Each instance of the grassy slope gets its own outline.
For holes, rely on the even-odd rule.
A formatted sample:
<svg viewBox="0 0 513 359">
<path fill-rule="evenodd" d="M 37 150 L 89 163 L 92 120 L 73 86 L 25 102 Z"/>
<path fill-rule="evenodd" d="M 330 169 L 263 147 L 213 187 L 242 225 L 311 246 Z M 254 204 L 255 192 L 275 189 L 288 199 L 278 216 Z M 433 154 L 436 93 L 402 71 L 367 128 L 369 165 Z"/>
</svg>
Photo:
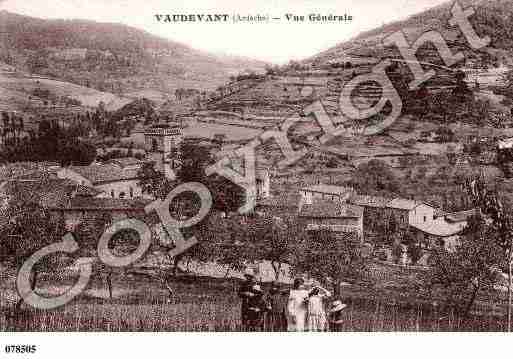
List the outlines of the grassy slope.
<svg viewBox="0 0 513 359">
<path fill-rule="evenodd" d="M 114 276 L 114 299 L 109 299 L 105 283 L 97 276 L 84 293 L 64 307 L 47 311 L 41 311 L 26 307 L 19 316 L 12 318 L 8 313 L 16 298 L 6 298 L 6 290 L 2 290 L 0 300 L 3 315 L 0 316 L 0 330 L 47 331 L 229 331 L 238 330 L 240 323 L 240 301 L 237 296 L 238 279 L 220 279 L 205 277 L 185 277 L 170 284 L 174 293 L 171 297 L 162 283 L 156 280 L 138 276 Z M 441 308 L 435 310 L 419 293 L 404 286 L 409 277 L 401 276 L 392 281 L 389 275 L 380 276 L 380 284 L 375 286 L 363 285 L 343 286 L 342 300 L 349 305 L 344 314 L 344 331 L 406 331 L 461 330 L 492 331 L 503 330 L 503 320 L 495 315 L 502 315 L 503 311 L 483 317 L 479 316 L 463 319 Z M 63 280 L 56 283 L 49 277 L 41 281 L 40 290 L 41 294 L 55 293 L 74 283 L 73 279 Z"/>
<path fill-rule="evenodd" d="M 15 108 L 6 108 L 6 109 L 17 110 L 17 107 L 25 105 L 33 90 L 37 88 L 47 89 L 58 96 L 67 96 L 80 101 L 84 106 L 91 107 L 96 107 L 101 100 L 106 104 L 108 108 L 113 110 L 119 108 L 131 100 L 120 97 L 111 93 L 103 92 L 93 89 L 66 82 L 39 76 L 32 76 L 22 73 L 4 72 L 0 72 L 0 91 L 2 91 L 0 98 L 5 107 L 10 105 Z"/>
<path fill-rule="evenodd" d="M 28 60 L 40 57 L 45 65 L 35 72 L 49 74 L 69 82 L 82 83 L 89 81 L 93 87 L 103 86 L 122 85 L 125 92 L 131 92 L 150 88 L 170 93 L 179 87 L 214 88 L 228 80 L 229 75 L 236 74 L 247 68 L 260 69 L 266 64 L 260 61 L 239 57 L 214 55 L 191 48 L 183 44 L 158 37 L 141 30 L 123 25 L 80 20 L 44 20 L 1 11 L 0 16 L 0 61 L 9 61 L 19 69 L 28 70 Z M 83 50 L 89 51 L 89 55 L 80 60 L 64 61 L 63 57 Z M 96 58 L 94 52 L 102 52 L 101 61 Z"/>
</svg>

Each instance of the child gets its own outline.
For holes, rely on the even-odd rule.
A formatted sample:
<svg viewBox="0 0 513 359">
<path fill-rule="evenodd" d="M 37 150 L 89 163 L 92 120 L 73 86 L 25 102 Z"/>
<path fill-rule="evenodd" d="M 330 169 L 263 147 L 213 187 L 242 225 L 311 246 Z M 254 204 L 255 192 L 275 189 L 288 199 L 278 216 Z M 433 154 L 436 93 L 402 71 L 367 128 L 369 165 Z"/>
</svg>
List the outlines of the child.
<svg viewBox="0 0 513 359">
<path fill-rule="evenodd" d="M 330 331 L 335 332 L 343 331 L 342 330 L 343 320 L 342 316 L 342 312 L 343 310 L 346 306 L 346 304 L 344 304 L 339 300 L 335 300 L 332 304 L 330 311 L 329 321 L 330 323 Z"/>
<path fill-rule="evenodd" d="M 330 297 L 331 293 L 325 289 L 321 287 L 316 286 L 310 291 L 308 299 L 308 331 L 326 331 L 326 314 L 324 309 L 324 305 L 323 301 L 325 297 Z"/>
<path fill-rule="evenodd" d="M 296 278 L 294 281 L 293 288 L 290 290 L 288 299 L 287 308 L 287 330 L 293 332 L 301 332 L 305 330 L 306 326 L 307 304 L 308 294 L 309 294 L 308 290 L 304 289 L 304 282 L 302 278 Z"/>
</svg>

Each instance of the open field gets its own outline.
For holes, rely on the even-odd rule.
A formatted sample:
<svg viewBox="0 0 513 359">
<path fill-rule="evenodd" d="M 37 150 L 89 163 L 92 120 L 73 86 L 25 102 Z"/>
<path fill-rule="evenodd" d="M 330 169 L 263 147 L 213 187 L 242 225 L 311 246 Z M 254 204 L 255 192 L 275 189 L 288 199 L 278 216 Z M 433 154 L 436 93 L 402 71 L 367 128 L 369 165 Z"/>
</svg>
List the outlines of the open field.
<svg viewBox="0 0 513 359">
<path fill-rule="evenodd" d="M 55 80 L 38 76 L 31 76 L 20 73 L 8 72 L 0 72 L 0 91 L 10 91 L 12 96 L 17 95 L 15 99 L 19 101 L 26 101 L 31 92 L 36 88 L 47 89 L 58 96 L 66 96 L 80 101 L 84 106 L 95 107 L 102 101 L 106 104 L 109 110 L 115 110 L 120 108 L 132 100 L 125 99 L 111 93 L 103 92 L 90 88 L 62 81 Z"/>
<path fill-rule="evenodd" d="M 185 276 L 177 281 L 171 282 L 173 297 L 160 281 L 138 276 L 114 277 L 113 299 L 109 299 L 106 286 L 100 278 L 95 278 L 86 292 L 64 307 L 49 311 L 37 310 L 23 306 L 21 313 L 15 317 L 11 316 L 11 309 L 14 303 L 14 298 L 6 298 L 4 290 L 0 301 L 2 312 L 0 319 L 0 330 L 5 331 L 185 331 L 238 331 L 240 327 L 240 304 L 237 294 L 239 279 L 229 279 Z M 505 330 L 504 310 L 485 310 L 483 315 L 479 312 L 468 318 L 462 318 L 449 311 L 438 310 L 430 302 L 413 298 L 418 294 L 411 291 L 384 289 L 366 286 L 350 285 L 342 288 L 342 300 L 349 305 L 344 314 L 344 331 L 501 331 Z M 68 280 L 56 286 L 55 282 L 46 279 L 41 282 L 40 291 L 42 295 L 64 291 L 64 285 L 70 285 L 72 281 Z"/>
</svg>

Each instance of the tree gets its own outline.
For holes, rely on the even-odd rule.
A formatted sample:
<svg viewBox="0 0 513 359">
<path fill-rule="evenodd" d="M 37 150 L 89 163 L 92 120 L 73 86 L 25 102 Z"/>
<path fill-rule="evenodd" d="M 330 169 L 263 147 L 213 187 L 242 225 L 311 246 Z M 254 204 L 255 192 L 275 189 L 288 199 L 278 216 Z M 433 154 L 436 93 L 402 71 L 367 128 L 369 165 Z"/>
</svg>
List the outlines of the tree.
<svg viewBox="0 0 513 359">
<path fill-rule="evenodd" d="M 39 250 L 55 242 L 60 241 L 66 232 L 63 220 L 54 218 L 39 206 L 36 193 L 22 193 L 20 189 L 14 188 L 7 207 L 5 218 L 9 219 L 0 228 L 1 261 L 6 265 L 18 271 L 27 259 Z M 33 290 L 37 287 L 38 279 L 41 273 L 46 272 L 56 272 L 63 264 L 68 263 L 69 256 L 60 254 L 45 257 L 33 266 L 31 276 L 31 289 Z M 23 298 L 19 298 L 14 310 L 18 311 L 23 302 Z"/>
<path fill-rule="evenodd" d="M 386 234 L 390 237 L 394 237 L 398 230 L 399 225 L 398 224 L 394 214 L 392 213 L 389 217 L 387 225 L 387 229 Z"/>
<path fill-rule="evenodd" d="M 449 127 L 445 126 L 440 126 L 435 132 L 437 136 L 437 140 L 444 143 L 449 142 L 453 142 L 455 137 L 454 133 Z"/>
<path fill-rule="evenodd" d="M 508 277 L 508 332 L 511 332 L 512 316 L 512 297 L 513 275 L 513 220 L 510 207 L 505 208 L 499 198 L 497 190 L 492 191 L 487 188 L 482 178 L 478 178 L 467 181 L 467 190 L 475 206 L 479 208 L 482 213 L 488 217 L 490 228 L 495 231 L 495 239 L 505 258 L 507 263 Z"/>
<path fill-rule="evenodd" d="M 245 197 L 243 188 L 237 185 L 228 179 L 217 174 L 214 174 L 205 179 L 206 183 L 205 183 L 212 193 L 213 201 L 213 208 L 226 213 L 233 212 L 239 209 L 245 203 Z"/>
<path fill-rule="evenodd" d="M 231 270 L 239 271 L 244 269 L 248 261 L 250 251 L 255 249 L 248 246 L 248 238 L 246 228 L 243 224 L 243 216 L 234 216 L 227 218 L 221 218 L 219 214 L 212 213 L 192 229 L 191 233 L 195 235 L 198 240 L 198 244 L 186 253 L 185 259 L 192 258 L 201 261 L 212 261 L 227 268 L 225 276 L 227 276 Z"/>
<path fill-rule="evenodd" d="M 453 145 L 449 145 L 448 147 L 447 145 L 447 150 L 446 154 L 448 162 L 451 166 L 454 166 L 456 164 L 457 160 L 457 156 L 456 151 Z"/>
<path fill-rule="evenodd" d="M 70 165 L 87 166 L 93 162 L 96 157 L 96 150 L 95 146 L 90 143 L 79 140 L 76 138 L 72 138 L 70 139 L 62 141 L 58 152 L 56 157 L 60 160 L 61 165 L 65 166 Z"/>
<path fill-rule="evenodd" d="M 203 183 L 211 192 L 213 199 L 213 205 L 215 209 L 226 212 L 235 211 L 243 204 L 245 198 L 243 189 L 229 180 L 217 174 L 206 176 L 205 169 L 215 161 L 208 147 L 199 145 L 195 140 L 185 140 L 182 143 L 178 152 L 180 167 L 177 172 L 178 179 L 183 182 L 196 182 Z"/>
<path fill-rule="evenodd" d="M 205 178 L 205 168 L 214 162 L 214 160 L 208 148 L 208 147 L 200 145 L 196 140 L 190 140 L 186 139 L 181 143 L 180 148 L 177 152 L 178 158 L 179 156 L 180 167 L 177 172 L 177 177 L 184 182 L 202 182 Z"/>
<path fill-rule="evenodd" d="M 88 257 L 95 257 L 94 268 L 93 266 L 95 272 L 106 273 L 106 282 L 109 294 L 109 298 L 112 299 L 113 293 L 112 277 L 113 269 L 105 265 L 99 260 L 97 250 L 99 240 L 112 221 L 112 217 L 106 214 L 100 217 L 96 217 L 91 220 L 80 222 L 73 232 L 75 237 L 80 243 L 80 249 L 79 249 L 81 256 Z M 111 249 L 115 240 L 118 242 L 118 238 L 124 235 L 116 233 L 111 240 Z"/>
<path fill-rule="evenodd" d="M 421 247 L 417 242 L 413 241 L 411 241 L 407 246 L 407 252 L 410 259 L 412 265 L 417 265 L 418 261 L 422 258 L 423 252 Z"/>
<path fill-rule="evenodd" d="M 178 183 L 174 181 L 169 180 L 163 173 L 155 169 L 155 162 L 145 162 L 138 171 L 139 185 L 141 188 L 143 193 L 151 195 L 159 199 L 164 200 L 169 193 Z"/>
<path fill-rule="evenodd" d="M 492 289 L 498 280 L 497 271 L 504 262 L 504 256 L 498 244 L 495 231 L 488 226 L 482 216 L 478 215 L 470 218 L 467 226 L 462 233 L 459 243 L 453 251 L 445 248 L 440 248 L 435 251 L 431 259 L 432 266 L 427 283 L 430 288 L 439 287 L 447 302 L 461 314 L 468 315 L 479 292 Z"/>
<path fill-rule="evenodd" d="M 64 165 L 74 164 L 77 165 L 88 165 L 96 158 L 96 150 L 95 146 L 88 142 L 79 139 L 74 126 L 68 129 L 61 128 L 56 121 L 42 120 L 39 124 L 39 130 L 36 136 L 26 139 L 13 141 L 5 146 L 6 157 L 10 162 L 23 161 L 56 161 Z M 18 121 L 17 127 L 21 127 L 21 122 Z"/>
<path fill-rule="evenodd" d="M 366 163 L 359 165 L 352 177 L 350 184 L 363 193 L 382 192 L 384 191 L 389 192 L 396 192 L 399 188 L 398 180 L 385 162 L 374 159 Z"/>
<path fill-rule="evenodd" d="M 361 255 L 359 242 L 356 238 L 355 234 L 349 233 L 339 233 L 344 238 L 337 238 L 334 233 L 328 230 L 309 232 L 300 242 L 296 248 L 295 255 L 295 259 L 293 268 L 295 273 L 307 273 L 318 281 L 331 283 L 334 295 L 339 297 L 340 293 L 340 286 L 343 279 L 350 280 L 355 280 L 361 277 L 366 269 L 365 258 Z"/>
<path fill-rule="evenodd" d="M 296 223 L 287 223 L 280 218 L 275 217 L 271 218 L 267 217 L 256 217 L 250 218 L 246 221 L 246 241 L 248 249 L 248 258 L 251 261 L 268 260 L 273 268 L 276 280 L 278 280 L 281 270 L 283 264 L 291 262 L 291 258 L 295 244 L 299 235 L 298 231 L 299 227 Z"/>
<path fill-rule="evenodd" d="M 27 67 L 30 73 L 36 73 L 48 68 L 48 66 L 49 66 L 47 57 L 48 55 L 48 51 L 46 50 L 38 50 L 29 56 L 25 64 Z"/>
<path fill-rule="evenodd" d="M 395 263 L 398 264 L 399 264 L 404 252 L 404 249 L 402 243 L 397 242 L 393 244 L 392 249 L 392 255 Z"/>
</svg>

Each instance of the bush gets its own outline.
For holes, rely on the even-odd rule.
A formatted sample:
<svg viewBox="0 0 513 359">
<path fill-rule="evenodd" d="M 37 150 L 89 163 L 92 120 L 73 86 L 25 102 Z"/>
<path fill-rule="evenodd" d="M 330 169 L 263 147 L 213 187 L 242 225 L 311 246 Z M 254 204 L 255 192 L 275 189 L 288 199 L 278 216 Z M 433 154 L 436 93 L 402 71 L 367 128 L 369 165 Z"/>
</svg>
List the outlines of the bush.
<svg viewBox="0 0 513 359">
<path fill-rule="evenodd" d="M 416 243 L 412 243 L 408 246 L 407 251 L 408 255 L 411 261 L 412 265 L 416 265 L 418 261 L 422 258 L 423 252 L 420 246 Z"/>
<path fill-rule="evenodd" d="M 398 264 L 404 252 L 402 244 L 398 243 L 400 244 L 394 244 L 394 246 L 392 248 L 392 255 L 395 263 Z"/>
</svg>

